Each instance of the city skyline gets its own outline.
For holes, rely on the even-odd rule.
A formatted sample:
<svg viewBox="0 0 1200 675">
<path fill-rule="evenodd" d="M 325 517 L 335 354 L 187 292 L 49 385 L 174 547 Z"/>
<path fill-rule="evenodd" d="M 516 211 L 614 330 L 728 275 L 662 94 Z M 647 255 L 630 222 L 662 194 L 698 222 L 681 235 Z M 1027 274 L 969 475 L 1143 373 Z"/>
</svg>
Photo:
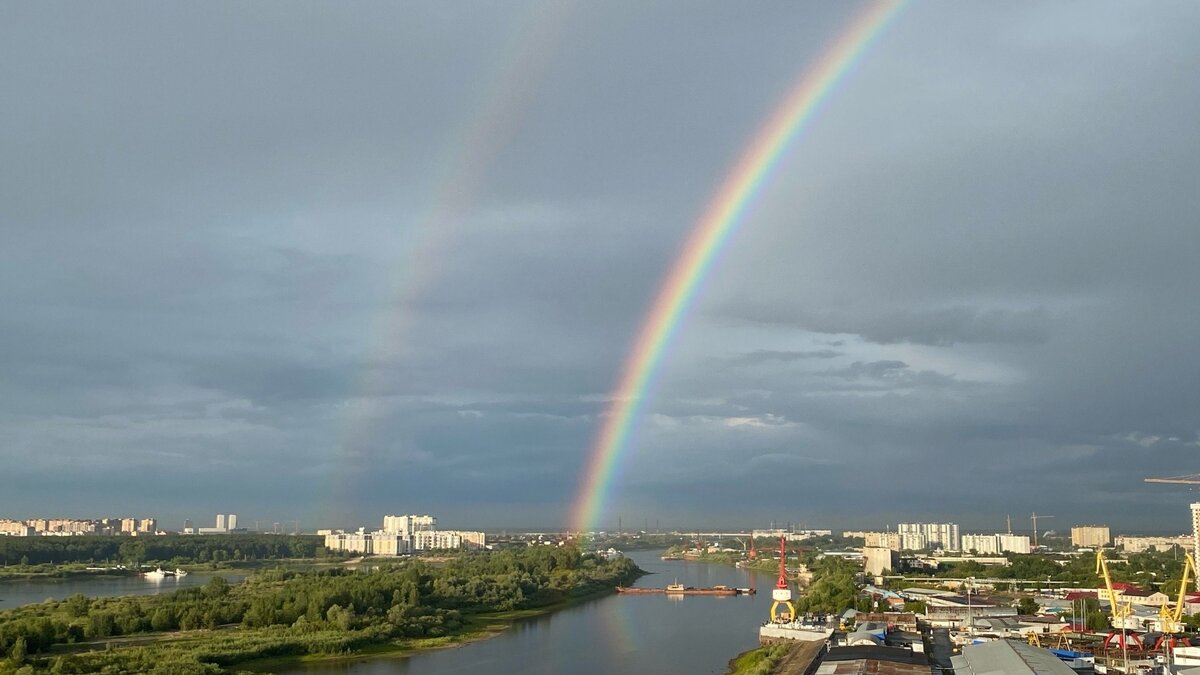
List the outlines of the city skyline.
<svg viewBox="0 0 1200 675">
<path fill-rule="evenodd" d="M 1027 533 L 1029 510 L 1055 516 L 1044 530 L 1105 521 L 1116 532 L 1189 532 L 1194 489 L 1141 483 L 1144 477 L 1200 472 L 1200 364 L 1192 346 L 1200 329 L 1200 208 L 1194 196 L 1199 157 L 1196 4 L 902 5 L 857 40 L 845 38 L 882 4 L 802 3 L 750 10 L 714 3 L 521 3 L 367 6 L 352 14 L 330 4 L 295 13 L 271 6 L 19 7 L 0 32 L 11 109 L 1 119 L 0 234 L 0 517 L 137 512 L 172 524 L 237 511 L 241 529 L 257 520 L 337 528 L 408 508 L 437 514 L 449 527 L 567 529 L 579 504 L 601 526 L 760 526 L 781 516 L 834 530 L 949 519 L 975 531 L 1002 531 L 1006 514 Z M 639 343 L 711 204 L 736 205 L 737 222 L 685 286 L 652 350 Z M 796 135 L 777 137 L 776 158 L 723 202 L 723 187 L 809 74 L 826 74 Z M 602 472 L 588 472 L 610 422 L 615 445 Z M 641 380 L 622 381 L 644 351 Z"/>
</svg>

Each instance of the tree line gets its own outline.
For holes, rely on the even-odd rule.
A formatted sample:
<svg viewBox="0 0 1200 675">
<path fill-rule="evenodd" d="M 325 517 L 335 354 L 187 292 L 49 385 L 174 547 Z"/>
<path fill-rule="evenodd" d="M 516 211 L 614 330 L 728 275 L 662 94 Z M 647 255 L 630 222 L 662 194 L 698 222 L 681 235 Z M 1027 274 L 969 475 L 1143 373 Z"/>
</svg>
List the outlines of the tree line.
<svg viewBox="0 0 1200 675">
<path fill-rule="evenodd" d="M 33 537 L 0 537 L 0 566 L 79 563 L 138 564 L 150 562 L 185 564 L 217 562 L 233 560 L 264 560 L 294 558 L 312 558 L 324 553 L 323 538 L 315 535 L 230 534 L 205 536 L 193 535 L 171 535 L 138 537 L 120 536 Z"/>
<path fill-rule="evenodd" d="M 527 550 L 463 554 L 441 566 L 413 559 L 362 571 L 340 569 L 300 572 L 279 568 L 254 575 L 236 586 L 217 576 L 205 585 L 156 596 L 88 598 L 81 595 L 0 612 L 0 654 L 7 654 L 7 668 L 25 668 L 28 673 L 150 672 L 155 673 L 217 673 L 234 664 L 261 657 L 343 653 L 370 644 L 394 640 L 451 636 L 468 628 L 472 617 L 484 613 L 544 607 L 577 596 L 604 591 L 636 578 L 641 572 L 626 558 L 609 561 L 568 548 L 534 547 Z M 202 638 L 166 641 L 149 646 L 103 649 L 105 641 L 117 637 L 202 629 Z M 91 642 L 93 651 L 65 653 L 69 646 Z"/>
</svg>

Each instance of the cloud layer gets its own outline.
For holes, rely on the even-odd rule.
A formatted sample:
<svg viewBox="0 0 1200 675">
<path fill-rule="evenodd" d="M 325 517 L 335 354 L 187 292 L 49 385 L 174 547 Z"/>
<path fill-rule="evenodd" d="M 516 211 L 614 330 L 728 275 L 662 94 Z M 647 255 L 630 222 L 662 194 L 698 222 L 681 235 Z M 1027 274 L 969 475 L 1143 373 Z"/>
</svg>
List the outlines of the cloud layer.
<svg viewBox="0 0 1200 675">
<path fill-rule="evenodd" d="M 154 513 L 171 524 L 236 510 L 245 522 L 299 519 L 308 526 L 370 523 L 386 512 L 436 511 L 449 526 L 562 527 L 611 391 L 645 313 L 694 220 L 755 129 L 859 6 L 800 4 L 751 10 L 693 3 L 339 5 L 93 8 L 40 4 L 14 9 L 0 28 L 0 74 L 6 93 L 0 133 L 0 461 L 0 516 Z M 1052 6 L 909 6 L 834 93 L 779 167 L 716 267 L 669 354 L 617 481 L 608 519 L 632 524 L 753 526 L 772 520 L 842 527 L 934 516 L 992 530 L 1031 510 L 1131 529 L 1184 530 L 1188 492 L 1140 483 L 1142 476 L 1200 472 L 1199 286 L 1200 150 L 1194 4 L 1065 3 Z"/>
</svg>

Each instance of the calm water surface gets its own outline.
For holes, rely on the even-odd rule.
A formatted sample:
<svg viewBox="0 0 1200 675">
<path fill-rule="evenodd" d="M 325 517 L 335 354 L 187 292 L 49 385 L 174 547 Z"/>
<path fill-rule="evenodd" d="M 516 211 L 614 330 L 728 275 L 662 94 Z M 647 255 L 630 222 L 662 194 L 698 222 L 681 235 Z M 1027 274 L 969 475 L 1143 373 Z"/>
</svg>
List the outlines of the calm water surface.
<svg viewBox="0 0 1200 675">
<path fill-rule="evenodd" d="M 752 573 L 727 566 L 683 561 L 660 561 L 661 551 L 641 551 L 628 554 L 643 569 L 653 573 L 641 578 L 635 585 L 661 587 L 675 580 L 694 586 L 726 585 L 744 587 L 755 583 L 760 592 L 756 596 L 721 597 L 689 596 L 678 598 L 652 595 L 608 596 L 542 617 L 522 621 L 497 637 L 456 648 L 403 657 L 379 658 L 330 664 L 307 664 L 282 675 L 345 675 L 497 673 L 603 675 L 618 673 L 675 674 L 724 673 L 730 658 L 757 645 L 757 630 L 769 611 L 774 576 Z"/>
<path fill-rule="evenodd" d="M 215 576 L 222 576 L 232 583 L 243 580 L 246 575 L 237 573 L 191 573 L 182 578 L 170 577 L 157 581 L 147 580 L 140 576 L 102 577 L 83 577 L 66 580 L 11 580 L 0 582 L 0 610 L 41 602 L 49 598 L 60 600 L 76 593 L 91 597 L 108 597 L 130 595 L 148 595 L 171 592 L 183 588 L 203 585 Z"/>
</svg>

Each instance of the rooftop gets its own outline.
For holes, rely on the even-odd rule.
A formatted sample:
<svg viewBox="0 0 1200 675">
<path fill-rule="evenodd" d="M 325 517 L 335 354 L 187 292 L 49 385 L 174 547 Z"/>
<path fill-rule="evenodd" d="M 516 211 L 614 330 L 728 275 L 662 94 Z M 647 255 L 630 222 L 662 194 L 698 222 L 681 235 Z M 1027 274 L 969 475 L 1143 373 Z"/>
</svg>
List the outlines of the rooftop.
<svg viewBox="0 0 1200 675">
<path fill-rule="evenodd" d="M 1021 675 L 1025 674 L 1048 675 L 1075 675 L 1074 671 L 1048 650 L 1034 647 L 1027 644 L 1003 640 L 998 640 L 985 643 L 965 646 L 961 654 L 951 659 L 956 675 Z"/>
</svg>

